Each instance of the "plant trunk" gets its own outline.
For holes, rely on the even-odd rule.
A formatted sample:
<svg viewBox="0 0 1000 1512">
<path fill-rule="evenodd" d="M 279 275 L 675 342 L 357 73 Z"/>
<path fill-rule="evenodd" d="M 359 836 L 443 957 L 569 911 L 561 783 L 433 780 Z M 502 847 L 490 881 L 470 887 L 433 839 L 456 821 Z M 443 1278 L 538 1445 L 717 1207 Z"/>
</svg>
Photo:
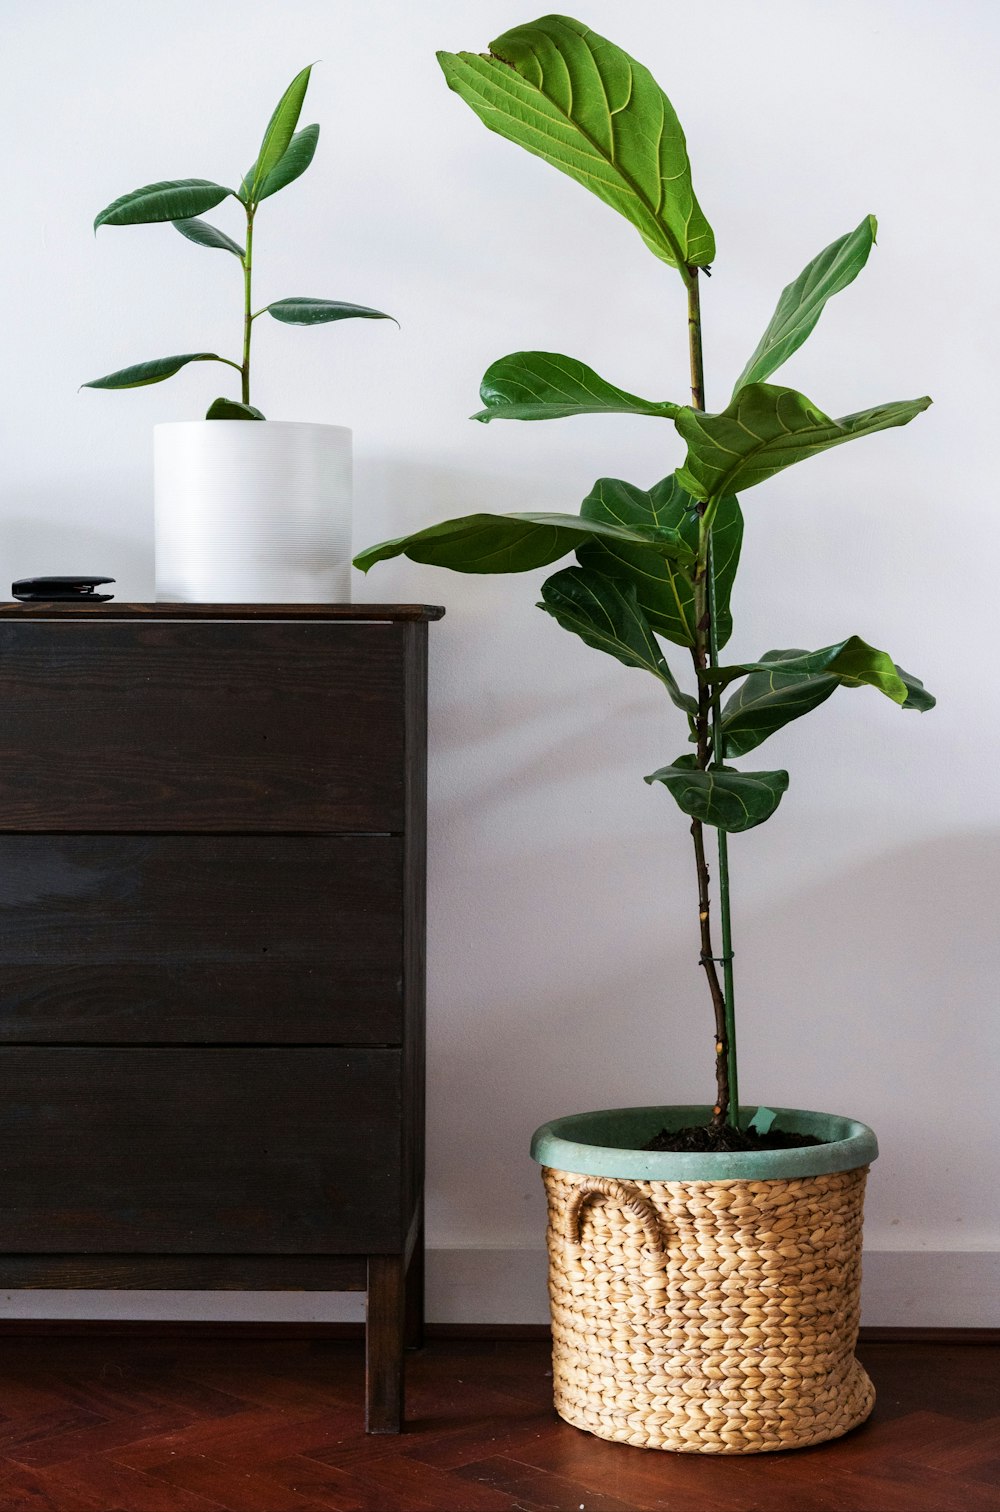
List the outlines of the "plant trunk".
<svg viewBox="0 0 1000 1512">
<path fill-rule="evenodd" d="M 723 944 L 724 987 L 720 979 L 712 941 L 710 875 L 705 853 L 704 826 L 698 819 L 691 824 L 697 871 L 701 949 L 700 962 L 705 971 L 713 1006 L 715 1031 L 716 1096 L 711 1127 L 720 1129 L 728 1122 L 738 1125 L 739 1113 L 733 1008 L 733 984 L 726 835 L 718 830 L 720 890 Z M 698 706 L 695 723 L 697 761 L 701 770 L 722 765 L 724 757 L 719 700 L 704 684 L 702 674 L 717 663 L 714 579 L 711 533 L 702 532 L 694 583 L 694 645 L 691 651 L 698 684 Z M 698 268 L 690 268 L 688 314 L 692 407 L 702 411 L 705 407 Z"/>
</svg>

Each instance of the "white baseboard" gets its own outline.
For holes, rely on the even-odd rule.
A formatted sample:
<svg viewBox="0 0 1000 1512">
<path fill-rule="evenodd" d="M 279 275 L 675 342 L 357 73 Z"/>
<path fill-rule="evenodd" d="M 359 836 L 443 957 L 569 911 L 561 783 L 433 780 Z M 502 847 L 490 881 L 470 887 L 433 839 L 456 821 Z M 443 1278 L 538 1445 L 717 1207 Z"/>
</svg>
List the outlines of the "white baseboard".
<svg viewBox="0 0 1000 1512">
<path fill-rule="evenodd" d="M 862 1324 L 871 1327 L 1000 1327 L 1000 1253 L 988 1251 L 907 1251 L 865 1250 Z M 5 1318 L 71 1319 L 259 1321 L 360 1321 L 365 1314 L 362 1294 L 17 1290 L 0 1293 L 0 1311 Z M 541 1249 L 462 1249 L 430 1250 L 427 1259 L 427 1314 L 429 1322 L 468 1324 L 547 1324 L 546 1254 Z"/>
</svg>

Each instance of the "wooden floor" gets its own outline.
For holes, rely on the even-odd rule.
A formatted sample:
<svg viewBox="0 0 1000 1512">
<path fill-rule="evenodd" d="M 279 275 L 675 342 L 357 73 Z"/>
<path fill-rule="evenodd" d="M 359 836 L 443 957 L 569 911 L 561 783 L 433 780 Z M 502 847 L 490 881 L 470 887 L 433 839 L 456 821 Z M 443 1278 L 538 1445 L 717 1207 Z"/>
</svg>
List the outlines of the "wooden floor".
<svg viewBox="0 0 1000 1512">
<path fill-rule="evenodd" d="M 835 1444 L 787 1454 L 742 1458 L 679 1456 L 606 1444 L 560 1423 L 551 1412 L 548 1348 L 541 1342 L 435 1341 L 408 1361 L 408 1432 L 399 1438 L 366 1439 L 362 1430 L 362 1352 L 359 1342 L 133 1337 L 93 1334 L 86 1337 L 0 1337 L 0 1509 L 4 1512 L 361 1512 L 641 1512 L 970 1512 L 1000 1509 L 1000 1344 L 868 1342 L 860 1350 L 880 1396 L 871 1422 Z"/>
</svg>

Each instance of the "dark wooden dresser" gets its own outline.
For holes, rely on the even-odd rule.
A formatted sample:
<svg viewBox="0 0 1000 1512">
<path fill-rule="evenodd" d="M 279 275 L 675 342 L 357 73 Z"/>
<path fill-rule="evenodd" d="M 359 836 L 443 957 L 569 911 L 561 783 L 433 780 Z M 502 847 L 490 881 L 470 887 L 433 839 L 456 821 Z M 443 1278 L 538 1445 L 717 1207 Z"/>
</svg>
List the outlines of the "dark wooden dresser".
<svg viewBox="0 0 1000 1512">
<path fill-rule="evenodd" d="M 403 1341 L 418 1342 L 422 1327 L 426 696 L 427 624 L 444 612 L 431 606 L 135 605 L 2 605 L 0 610 L 0 1287 L 367 1290 L 367 1427 L 375 1433 L 400 1431 Z"/>
</svg>

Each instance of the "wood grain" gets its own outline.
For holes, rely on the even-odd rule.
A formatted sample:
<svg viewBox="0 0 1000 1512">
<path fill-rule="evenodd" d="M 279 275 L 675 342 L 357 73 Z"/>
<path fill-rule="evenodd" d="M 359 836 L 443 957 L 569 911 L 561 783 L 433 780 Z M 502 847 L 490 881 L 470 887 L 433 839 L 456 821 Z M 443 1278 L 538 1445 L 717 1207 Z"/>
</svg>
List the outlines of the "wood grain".
<svg viewBox="0 0 1000 1512">
<path fill-rule="evenodd" d="M 330 1254 L 402 1249 L 405 1236 L 399 1151 L 401 1111 L 400 1052 L 388 1049 L 153 1049 L 18 1047 L 0 1048 L 0 1231 L 6 1253 L 40 1252 Z"/>
<path fill-rule="evenodd" d="M 402 1038 L 402 840 L 396 837 L 0 836 L 0 1043 L 399 1043 Z"/>
<path fill-rule="evenodd" d="M 999 1512 L 1000 1345 L 911 1342 L 862 1343 L 863 1359 L 880 1395 L 870 1422 L 841 1440 L 794 1453 L 729 1458 L 643 1451 L 598 1440 L 559 1421 L 552 1412 L 548 1349 L 536 1342 L 437 1341 L 409 1362 L 409 1430 L 398 1436 L 364 1436 L 362 1417 L 363 1347 L 358 1343 L 153 1339 L 146 1331 L 141 1338 L 9 1339 L 0 1358 L 0 1502 L 5 1512 L 186 1512 L 268 1512 L 304 1508 L 317 1512 L 547 1512 L 731 1512 Z"/>
<path fill-rule="evenodd" d="M 233 622 L 88 621 L 84 633 L 75 621 L 0 620 L 0 813 L 5 831 L 205 831 L 400 832 L 403 819 L 403 626 L 392 624 Z"/>
</svg>

